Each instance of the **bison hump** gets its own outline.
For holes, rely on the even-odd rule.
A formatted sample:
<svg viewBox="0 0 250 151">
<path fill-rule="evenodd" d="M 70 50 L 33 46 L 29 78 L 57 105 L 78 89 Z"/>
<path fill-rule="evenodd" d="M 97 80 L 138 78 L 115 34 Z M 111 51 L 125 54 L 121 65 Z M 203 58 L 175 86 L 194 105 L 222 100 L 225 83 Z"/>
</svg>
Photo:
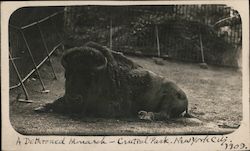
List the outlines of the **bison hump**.
<svg viewBox="0 0 250 151">
<path fill-rule="evenodd" d="M 123 67 L 128 67 L 126 68 L 133 69 L 142 68 L 140 65 L 134 62 L 123 54 L 124 53 L 112 51 L 112 53 L 114 57 L 115 61 L 116 59 L 117 64 Z"/>
</svg>

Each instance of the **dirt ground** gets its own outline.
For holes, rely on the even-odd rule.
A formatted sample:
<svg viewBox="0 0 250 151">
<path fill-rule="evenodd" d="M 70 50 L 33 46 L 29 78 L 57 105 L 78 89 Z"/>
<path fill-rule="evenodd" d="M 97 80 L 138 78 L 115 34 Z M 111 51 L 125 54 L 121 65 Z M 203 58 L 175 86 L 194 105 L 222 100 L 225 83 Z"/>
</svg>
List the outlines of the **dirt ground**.
<svg viewBox="0 0 250 151">
<path fill-rule="evenodd" d="M 152 58 L 129 57 L 142 66 L 171 80 L 175 81 L 187 94 L 189 101 L 189 107 L 190 113 L 202 121 L 202 123 L 197 122 L 193 122 L 189 120 L 161 121 L 148 122 L 135 119 L 92 119 L 84 117 L 68 116 L 51 113 L 36 113 L 32 110 L 43 104 L 51 102 L 64 94 L 64 71 L 61 65 L 59 56 L 53 56 L 52 60 L 58 79 L 54 80 L 49 64 L 44 64 L 40 70 L 42 77 L 46 87 L 50 92 L 45 94 L 40 92 L 41 86 L 38 79 L 34 76 L 28 79 L 26 84 L 30 97 L 35 102 L 31 103 L 26 103 L 18 102 L 16 98 L 22 92 L 21 88 L 10 91 L 10 120 L 15 130 L 23 134 L 62 135 L 166 135 L 189 134 L 222 134 L 232 132 L 239 127 L 242 116 L 242 102 L 241 98 L 242 91 L 241 72 L 233 69 L 227 68 L 209 66 L 209 69 L 201 69 L 198 64 L 186 63 L 170 61 L 164 61 L 164 65 L 159 65 L 155 64 Z M 22 94 L 20 98 L 25 98 Z"/>
</svg>

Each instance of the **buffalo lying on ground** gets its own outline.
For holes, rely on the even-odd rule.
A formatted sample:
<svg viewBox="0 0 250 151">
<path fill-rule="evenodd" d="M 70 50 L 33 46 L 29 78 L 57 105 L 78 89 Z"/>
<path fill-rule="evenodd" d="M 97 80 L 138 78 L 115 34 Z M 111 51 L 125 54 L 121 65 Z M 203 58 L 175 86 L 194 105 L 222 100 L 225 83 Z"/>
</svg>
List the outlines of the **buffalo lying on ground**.
<svg viewBox="0 0 250 151">
<path fill-rule="evenodd" d="M 62 60 L 62 64 L 65 69 L 65 75 L 66 79 L 65 88 L 65 95 L 52 103 L 50 103 L 38 108 L 36 111 L 52 111 L 62 113 L 74 113 L 89 117 L 109 117 L 113 118 L 120 117 L 134 117 L 138 116 L 140 119 L 153 120 L 166 120 L 181 116 L 185 110 L 187 116 L 188 100 L 186 94 L 174 83 L 161 76 L 143 68 L 125 56 L 121 53 L 112 51 L 108 48 L 93 42 L 89 42 L 81 47 L 71 48 L 64 53 Z"/>
</svg>

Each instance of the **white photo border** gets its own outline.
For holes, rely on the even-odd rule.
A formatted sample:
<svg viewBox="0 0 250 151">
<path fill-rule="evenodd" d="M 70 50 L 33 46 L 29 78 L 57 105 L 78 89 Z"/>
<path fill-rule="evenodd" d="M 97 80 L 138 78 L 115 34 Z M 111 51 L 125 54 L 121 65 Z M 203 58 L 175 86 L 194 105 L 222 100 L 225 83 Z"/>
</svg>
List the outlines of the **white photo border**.
<svg viewBox="0 0 250 151">
<path fill-rule="evenodd" d="M 1 72 L 2 118 L 2 150 L 16 150 L 20 151 L 27 150 L 168 150 L 166 149 L 175 150 L 219 150 L 226 150 L 235 149 L 234 146 L 244 143 L 245 145 L 242 150 L 250 149 L 249 139 L 250 141 L 249 120 L 249 4 L 248 0 L 223 0 L 183 1 L 174 0 L 170 1 L 38 1 L 6 2 L 1 2 Z M 10 122 L 9 115 L 9 77 L 8 46 L 9 42 L 8 35 L 8 26 L 10 15 L 16 10 L 21 7 L 32 6 L 55 6 L 88 5 L 169 5 L 172 4 L 225 4 L 238 11 L 241 16 L 242 22 L 242 91 L 243 119 L 239 128 L 232 133 L 224 135 L 210 135 L 208 136 L 202 135 L 166 136 L 170 139 L 173 139 L 177 137 L 182 137 L 183 139 L 194 138 L 201 138 L 210 137 L 210 142 L 200 142 L 192 144 L 187 143 L 179 144 L 137 144 L 121 145 L 117 143 L 103 144 L 73 144 L 75 145 L 67 144 L 31 144 L 27 145 L 23 144 L 18 144 L 18 140 L 25 139 L 25 138 L 32 139 L 40 138 L 53 140 L 66 140 L 74 138 L 78 139 L 91 140 L 93 139 L 100 140 L 104 138 L 100 136 L 29 136 L 23 135 L 15 131 Z M 143 136 L 106 136 L 105 138 L 107 142 L 116 141 L 121 138 L 123 139 L 146 138 Z M 219 141 L 219 139 L 226 139 L 227 147 L 233 146 L 231 148 L 225 148 L 226 145 Z M 165 139 L 164 136 L 156 136 L 157 139 Z M 216 143 L 211 142 L 212 138 L 218 142 Z M 236 148 L 239 150 L 242 148 Z"/>
</svg>

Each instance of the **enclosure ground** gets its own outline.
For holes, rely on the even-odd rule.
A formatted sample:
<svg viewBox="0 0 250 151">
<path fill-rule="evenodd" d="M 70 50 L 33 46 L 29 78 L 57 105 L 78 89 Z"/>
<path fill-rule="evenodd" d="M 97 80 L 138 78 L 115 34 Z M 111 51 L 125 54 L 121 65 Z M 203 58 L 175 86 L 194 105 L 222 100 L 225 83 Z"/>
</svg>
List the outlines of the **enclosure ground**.
<svg viewBox="0 0 250 151">
<path fill-rule="evenodd" d="M 150 58 L 129 57 L 142 66 L 171 80 L 176 82 L 187 94 L 189 101 L 189 107 L 190 113 L 200 119 L 204 123 L 194 123 L 186 121 L 171 121 L 165 122 L 161 121 L 147 122 L 134 119 L 92 119 L 84 117 L 62 115 L 51 113 L 35 113 L 33 110 L 43 104 L 51 102 L 64 95 L 64 71 L 61 65 L 59 56 L 53 56 L 52 60 L 58 79 L 54 80 L 49 64 L 44 64 L 40 70 L 46 87 L 51 92 L 46 94 L 41 93 L 41 86 L 37 77 L 33 76 L 25 83 L 31 98 L 35 103 L 24 103 L 16 101 L 18 94 L 22 93 L 21 87 L 10 91 L 10 121 L 15 130 L 23 134 L 39 134 L 48 135 L 52 134 L 63 135 L 164 135 L 187 134 L 220 134 L 233 132 L 239 126 L 242 119 L 242 85 L 241 72 L 233 69 L 209 66 L 209 69 L 201 69 L 198 64 L 184 63 L 169 61 L 163 61 L 164 65 L 158 65 Z M 21 95 L 21 98 L 25 96 Z"/>
</svg>

